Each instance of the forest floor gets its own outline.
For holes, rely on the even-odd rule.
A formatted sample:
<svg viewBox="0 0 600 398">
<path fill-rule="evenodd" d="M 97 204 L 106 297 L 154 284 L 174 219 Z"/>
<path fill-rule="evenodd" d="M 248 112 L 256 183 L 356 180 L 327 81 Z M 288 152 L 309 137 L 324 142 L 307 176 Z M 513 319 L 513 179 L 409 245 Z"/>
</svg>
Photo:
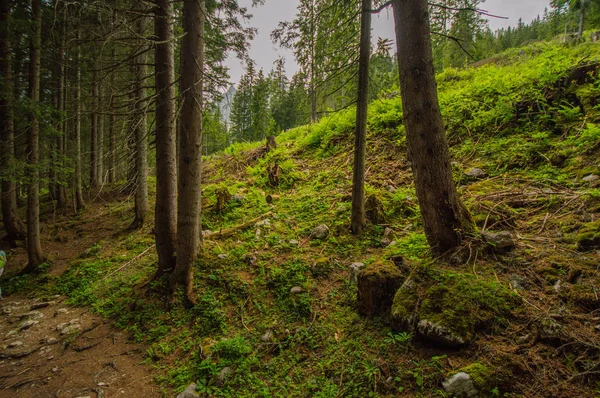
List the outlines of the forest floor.
<svg viewBox="0 0 600 398">
<path fill-rule="evenodd" d="M 43 246 L 50 259 L 39 275 L 16 276 L 26 261 L 23 248 L 7 251 L 9 264 L 1 285 L 6 296 L 3 307 L 8 312 L 10 302 L 22 302 L 2 322 L 4 336 L 19 325 L 17 316 L 39 302 L 56 301 L 31 328 L 32 340 L 12 336 L 2 344 L 22 340 L 23 347 L 1 349 L 5 354 L 28 348 L 40 350 L 23 358 L 3 359 L 11 376 L 1 393 L 38 389 L 45 392 L 72 389 L 71 396 L 110 384 L 101 390 L 110 397 L 135 380 L 145 383 L 140 388 L 171 396 L 195 382 L 202 397 L 450 397 L 441 383 L 459 372 L 468 373 L 480 397 L 600 397 L 600 378 L 600 77 L 600 44 L 536 43 L 508 52 L 482 68 L 446 71 L 438 76 L 440 99 L 448 133 L 454 178 L 460 195 L 478 228 L 450 259 L 432 258 L 424 234 L 406 147 L 400 98 L 393 95 L 370 104 L 366 194 L 379 202 L 381 219 L 372 222 L 361 237 L 350 235 L 354 113 L 349 109 L 277 136 L 277 149 L 266 151 L 263 143 L 238 145 L 207 158 L 203 166 L 203 250 L 194 270 L 194 289 L 199 303 L 191 309 L 165 302 L 164 281 L 153 281 L 157 264 L 152 216 L 141 230 L 125 232 L 133 216 L 132 199 L 115 193 L 119 187 L 105 187 L 103 195 L 91 197 L 87 209 L 78 215 L 55 213 L 50 202 L 43 202 Z M 357 286 L 349 277 L 349 269 L 359 261 L 370 271 L 384 264 L 397 267 L 406 288 L 398 288 L 390 314 L 368 317 L 361 314 L 357 302 Z M 392 323 L 402 311 L 414 319 L 432 322 L 464 337 L 464 345 L 450 347 L 433 340 L 427 330 Z M 93 358 L 96 368 L 79 384 L 50 372 L 63 355 L 62 366 L 76 358 Z M 48 337 L 61 338 L 53 323 L 67 323 L 78 317 L 82 330 L 42 355 L 40 340 Z M 111 381 L 103 364 L 113 361 L 126 377 Z M 226 206 L 218 207 L 217 191 L 231 194 Z M 316 240 L 314 230 L 326 224 L 329 233 Z M 79 352 L 72 348 L 89 346 L 95 336 L 102 344 Z M 155 179 L 149 179 L 151 209 L 154 201 Z M 64 306 L 70 313 L 53 317 Z"/>
<path fill-rule="evenodd" d="M 146 345 L 133 342 L 129 333 L 115 327 L 109 320 L 91 312 L 90 308 L 69 306 L 65 295 L 50 295 L 41 285 L 37 295 L 35 286 L 29 286 L 29 296 L 11 295 L 0 302 L 0 397 L 44 398 L 105 397 L 162 397 L 162 390 L 156 383 L 151 367 L 144 364 Z M 72 228 L 59 227 L 67 223 L 70 215 L 64 213 L 56 219 L 54 213 L 46 213 L 44 219 L 52 223 L 53 229 L 44 224 L 42 230 L 42 243 L 53 264 L 46 275 L 58 277 L 68 269 L 70 263 L 98 240 L 114 236 L 118 239 L 118 231 L 112 223 L 102 223 L 101 216 L 106 202 L 99 201 L 87 206 L 84 214 Z M 8 275 L 16 275 L 26 264 L 26 254 L 23 248 L 11 249 L 2 242 L 3 249 L 11 252 L 11 261 L 8 267 Z"/>
</svg>

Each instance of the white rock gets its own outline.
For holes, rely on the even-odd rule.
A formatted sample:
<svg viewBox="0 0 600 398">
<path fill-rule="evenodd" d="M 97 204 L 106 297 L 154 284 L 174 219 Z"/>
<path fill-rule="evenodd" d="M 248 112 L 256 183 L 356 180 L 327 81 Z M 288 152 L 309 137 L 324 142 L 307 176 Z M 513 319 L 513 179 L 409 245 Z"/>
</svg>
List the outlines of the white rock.
<svg viewBox="0 0 600 398">
<path fill-rule="evenodd" d="M 15 341 L 11 343 L 6 347 L 10 349 L 15 348 L 21 347 L 25 344 L 21 341 Z"/>
<path fill-rule="evenodd" d="M 69 313 L 68 309 L 64 308 L 62 308 L 58 309 L 55 313 L 55 317 L 56 316 L 67 314 Z"/>
<path fill-rule="evenodd" d="M 33 326 L 38 324 L 39 322 L 40 321 L 30 320 L 26 320 L 28 321 L 24 321 L 20 326 L 20 330 L 25 330 L 30 328 Z"/>
<path fill-rule="evenodd" d="M 61 330 L 61 335 L 66 335 L 71 334 L 77 332 L 81 330 L 81 325 L 79 324 L 73 324 L 69 326 L 68 326 Z"/>
<path fill-rule="evenodd" d="M 445 391 L 449 393 L 453 396 L 460 398 L 465 398 L 476 397 L 479 393 L 473 384 L 470 375 L 464 372 L 460 372 L 442 382 L 442 385 Z"/>
<path fill-rule="evenodd" d="M 290 289 L 290 293 L 295 294 L 301 293 L 303 290 L 303 288 L 299 286 L 295 286 Z"/>
<path fill-rule="evenodd" d="M 600 179 L 600 176 L 599 176 L 595 174 L 591 174 L 587 176 L 583 178 L 582 177 L 582 181 L 587 182 L 594 182 Z"/>
</svg>

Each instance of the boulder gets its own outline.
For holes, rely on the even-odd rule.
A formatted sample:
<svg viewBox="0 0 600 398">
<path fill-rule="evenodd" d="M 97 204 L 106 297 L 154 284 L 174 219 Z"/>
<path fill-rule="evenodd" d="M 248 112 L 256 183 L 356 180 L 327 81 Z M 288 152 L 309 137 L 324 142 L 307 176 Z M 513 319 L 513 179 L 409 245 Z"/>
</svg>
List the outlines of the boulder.
<svg viewBox="0 0 600 398">
<path fill-rule="evenodd" d="M 323 224 L 317 227 L 311 232 L 310 237 L 314 239 L 322 240 L 326 239 L 329 235 L 330 231 L 327 225 Z"/>
<path fill-rule="evenodd" d="M 379 261 L 370 265 L 358 273 L 357 277 L 358 291 L 358 309 L 360 313 L 367 316 L 382 315 L 389 314 L 395 294 L 402 283 L 404 278 L 400 270 L 390 261 Z"/>
<path fill-rule="evenodd" d="M 429 321 L 425 319 L 421 319 L 417 325 L 417 330 L 420 336 L 425 340 L 438 345 L 448 348 L 454 348 L 462 346 L 468 343 L 471 338 L 469 335 L 463 335 L 456 331 L 446 327 L 436 322 Z"/>
<path fill-rule="evenodd" d="M 506 231 L 500 231 L 502 232 L 492 233 L 493 232 L 484 233 L 483 236 L 486 241 L 491 247 L 493 252 L 501 253 L 509 251 L 515 248 L 516 246 L 513 236 L 510 232 Z"/>
<path fill-rule="evenodd" d="M 414 333 L 418 319 L 418 310 L 419 296 L 417 283 L 411 278 L 407 278 L 395 294 L 393 301 L 391 312 L 391 325 L 393 330 L 401 332 Z"/>
<path fill-rule="evenodd" d="M 443 381 L 442 384 L 444 390 L 452 396 L 459 398 L 466 398 L 475 397 L 479 396 L 479 392 L 475 387 L 471 379 L 470 375 L 464 372 L 460 372 Z"/>
<path fill-rule="evenodd" d="M 191 383 L 184 391 L 177 396 L 177 398 L 199 398 L 199 395 L 195 393 L 196 385 L 195 383 Z"/>
<path fill-rule="evenodd" d="M 364 263 L 358 262 L 354 262 L 356 263 L 352 263 L 349 267 L 349 284 L 352 285 L 357 283 L 357 276 L 360 271 L 365 267 Z"/>
<path fill-rule="evenodd" d="M 487 176 L 487 172 L 484 170 L 480 168 L 473 168 L 471 169 L 465 173 L 466 176 L 472 179 L 479 179 L 484 178 Z"/>
</svg>

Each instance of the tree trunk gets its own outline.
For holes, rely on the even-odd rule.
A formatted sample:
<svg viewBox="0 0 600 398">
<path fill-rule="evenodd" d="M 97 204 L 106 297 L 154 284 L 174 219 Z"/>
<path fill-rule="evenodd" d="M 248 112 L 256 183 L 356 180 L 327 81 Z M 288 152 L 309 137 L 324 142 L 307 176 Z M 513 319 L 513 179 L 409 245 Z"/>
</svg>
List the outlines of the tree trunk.
<svg viewBox="0 0 600 398">
<path fill-rule="evenodd" d="M 362 11 L 358 79 L 358 97 L 357 102 L 354 159 L 352 202 L 351 225 L 352 233 L 356 235 L 362 234 L 366 225 L 365 210 L 365 192 L 364 188 L 365 178 L 366 146 L 368 101 L 369 73 L 371 26 L 371 16 L 372 0 L 362 0 Z"/>
<path fill-rule="evenodd" d="M 92 102 L 91 125 L 90 155 L 90 184 L 91 188 L 96 188 L 98 185 L 97 166 L 98 158 L 97 150 L 98 144 L 98 129 L 99 119 L 98 115 L 99 101 L 99 81 L 98 66 L 96 63 L 92 76 Z"/>
<path fill-rule="evenodd" d="M 171 0 L 157 0 L 155 12 L 155 36 L 157 43 L 155 47 L 155 74 L 157 98 L 156 109 L 156 174 L 157 178 L 155 220 L 156 244 L 159 262 L 157 277 L 170 272 L 175 268 L 176 262 L 175 256 L 177 236 L 177 171 L 175 117 L 175 81 L 174 50 L 173 46 L 174 36 L 172 19 L 173 7 Z"/>
<path fill-rule="evenodd" d="M 394 14 L 404 122 L 406 129 L 406 139 L 416 187 L 426 237 L 434 255 L 440 255 L 454 249 L 460 244 L 462 235 L 473 231 L 473 224 L 469 213 L 460 201 L 452 177 L 449 150 L 438 101 L 430 37 L 429 17 L 427 0 L 392 0 Z"/>
<path fill-rule="evenodd" d="M 147 168 L 147 141 L 146 132 L 147 126 L 145 104 L 144 106 L 145 96 L 144 80 L 146 77 L 146 57 L 144 52 L 141 52 L 141 48 L 136 48 L 133 50 L 139 53 L 134 59 L 135 65 L 135 113 L 136 117 L 134 133 L 135 135 L 135 180 L 136 184 L 135 193 L 135 217 L 129 228 L 131 230 L 139 229 L 143 226 L 149 206 L 148 201 Z M 146 18 L 141 16 L 137 18 L 136 26 L 137 34 L 143 38 Z M 140 41 L 141 45 L 145 42 Z"/>
<path fill-rule="evenodd" d="M 75 196 L 76 211 L 81 211 L 85 206 L 83 197 L 82 178 L 81 142 L 81 47 L 79 43 L 80 42 L 81 34 L 78 27 L 76 35 L 77 42 L 76 63 L 75 99 L 75 118 L 74 122 L 75 136 Z"/>
<path fill-rule="evenodd" d="M 183 100 L 180 118 L 180 152 L 179 156 L 178 223 L 177 264 L 171 278 L 171 290 L 174 295 L 177 284 L 183 284 L 185 288 L 185 297 L 187 305 L 196 303 L 192 297 L 193 289 L 193 275 L 192 268 L 198 257 L 201 240 L 201 200 L 202 118 L 203 88 L 204 48 L 205 0 L 184 0 L 183 13 L 183 30 L 185 34 L 182 44 L 181 70 L 185 72 L 181 78 L 181 89 Z"/>
<path fill-rule="evenodd" d="M 580 39 L 583 35 L 585 22 L 585 0 L 580 0 L 580 9 L 581 7 L 579 25 L 578 36 Z"/>
<path fill-rule="evenodd" d="M 25 239 L 25 226 L 17 213 L 17 197 L 16 185 L 5 173 L 10 174 L 13 169 L 15 160 L 14 125 L 12 102 L 13 97 L 12 74 L 12 62 L 9 25 L 10 2 L 6 0 L 0 0 L 0 75 L 4 84 L 4 91 L 0 96 L 0 165 L 2 195 L 1 199 L 3 224 L 10 240 Z"/>
<path fill-rule="evenodd" d="M 63 160 L 66 155 L 65 151 L 64 138 L 66 134 L 64 127 L 64 113 L 65 109 L 64 94 L 65 79 L 64 74 L 65 70 L 64 65 L 65 40 L 64 39 L 66 32 L 64 28 L 65 19 L 63 17 L 63 2 L 56 5 L 57 9 L 59 29 L 59 40 L 56 70 L 56 108 L 59 114 L 59 119 L 57 129 L 59 133 L 56 138 L 55 177 L 55 184 L 54 191 L 58 209 L 66 207 L 66 188 L 64 184 L 64 167 Z"/>
<path fill-rule="evenodd" d="M 116 175 L 115 171 L 116 163 L 116 140 L 115 133 L 116 117 L 115 113 L 117 112 L 116 106 L 115 89 L 116 80 L 115 77 L 116 72 L 113 72 L 111 78 L 111 88 L 110 107 L 111 111 L 109 121 L 109 147 L 108 170 L 109 168 L 108 177 L 108 181 L 112 184 L 116 182 Z M 111 55 L 112 63 L 116 65 L 116 51 L 113 47 Z"/>
<path fill-rule="evenodd" d="M 29 273 L 37 271 L 39 267 L 45 260 L 41 247 L 39 221 L 39 122 L 36 110 L 30 112 L 30 125 L 27 144 L 29 177 L 28 190 L 27 213 L 27 240 L 28 264 L 23 271 L 23 273 Z M 29 96 L 33 107 L 39 106 L 40 91 L 41 41 L 41 0 L 32 0 L 32 31 L 30 55 L 30 78 Z"/>
</svg>

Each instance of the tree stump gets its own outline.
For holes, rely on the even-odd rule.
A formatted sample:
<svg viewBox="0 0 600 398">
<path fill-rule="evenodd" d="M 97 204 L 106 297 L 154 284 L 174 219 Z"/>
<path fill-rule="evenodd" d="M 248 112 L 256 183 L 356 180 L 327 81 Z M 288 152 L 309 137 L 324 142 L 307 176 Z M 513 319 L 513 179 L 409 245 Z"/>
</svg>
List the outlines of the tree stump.
<svg viewBox="0 0 600 398">
<path fill-rule="evenodd" d="M 273 150 L 277 148 L 276 137 L 272 135 L 267 137 L 267 141 L 266 148 L 267 152 Z"/>
<path fill-rule="evenodd" d="M 280 182 L 279 179 L 281 169 L 278 164 L 273 164 L 275 165 L 268 166 L 267 169 L 269 184 L 273 187 L 274 187 L 278 186 Z"/>
<path fill-rule="evenodd" d="M 224 188 L 218 188 L 215 192 L 217 200 L 215 208 L 215 212 L 219 213 L 223 212 L 225 208 L 230 201 L 231 199 L 231 195 L 227 188 L 223 187 Z"/>
<path fill-rule="evenodd" d="M 365 209 L 366 217 L 371 223 L 376 225 L 385 223 L 385 218 L 383 204 L 375 195 L 370 195 L 367 199 L 365 203 Z"/>
<path fill-rule="evenodd" d="M 358 283 L 358 312 L 366 316 L 385 315 L 390 313 L 394 296 L 396 292 L 402 284 L 404 278 L 401 271 L 390 261 L 380 261 L 372 264 L 358 273 L 357 279 Z"/>
</svg>

